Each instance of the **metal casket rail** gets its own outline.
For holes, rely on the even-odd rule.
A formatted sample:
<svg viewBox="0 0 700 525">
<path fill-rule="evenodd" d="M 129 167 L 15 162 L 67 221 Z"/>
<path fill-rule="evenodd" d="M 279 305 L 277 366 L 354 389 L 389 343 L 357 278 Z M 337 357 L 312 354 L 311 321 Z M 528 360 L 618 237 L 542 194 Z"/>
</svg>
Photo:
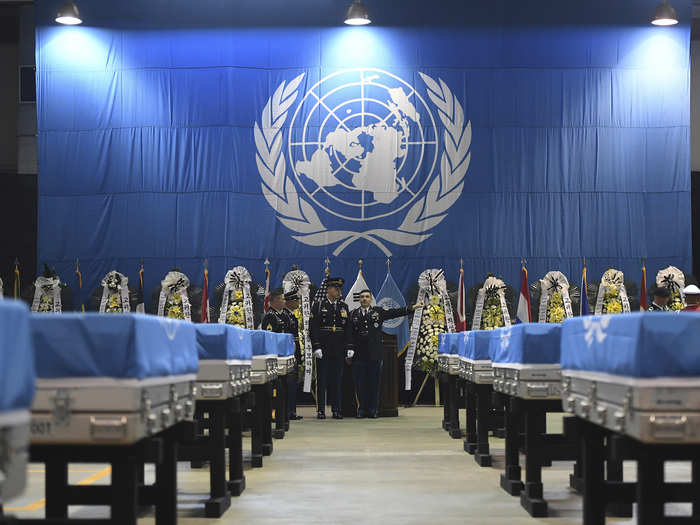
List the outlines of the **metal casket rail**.
<svg viewBox="0 0 700 525">
<path fill-rule="evenodd" d="M 518 367 L 507 367 L 499 366 L 499 363 L 492 363 L 493 377 L 493 387 L 495 391 L 524 399 L 559 399 L 561 395 L 561 371 L 559 365 L 522 365 Z"/>
<path fill-rule="evenodd" d="M 22 424 L 0 427 L 0 502 L 4 501 L 17 496 L 23 492 L 26 482 L 26 475 L 28 459 L 29 433 L 30 424 L 24 422 Z"/>
<path fill-rule="evenodd" d="M 595 372 L 575 371 L 562 371 L 563 394 L 562 398 L 565 411 L 604 427 L 647 443 L 700 443 L 700 386 L 688 384 L 688 380 L 676 381 L 672 378 L 645 380 L 639 380 L 623 377 L 603 377 Z"/>
<path fill-rule="evenodd" d="M 465 359 L 465 364 L 466 368 L 465 373 L 465 379 L 473 383 L 480 384 L 493 384 L 494 381 L 492 365 L 491 361 Z"/>
<path fill-rule="evenodd" d="M 296 358 L 293 356 L 287 356 L 283 357 L 277 357 L 277 371 L 278 375 L 285 375 L 289 374 L 293 372 L 296 366 Z"/>
<path fill-rule="evenodd" d="M 196 391 L 195 380 L 172 380 L 176 378 L 162 378 L 166 383 L 154 384 L 152 379 L 145 385 L 134 384 L 122 385 L 55 388 L 48 388 L 39 382 L 32 410 L 30 428 L 31 442 L 37 444 L 129 444 L 162 431 L 179 422 L 193 419 Z"/>
<path fill-rule="evenodd" d="M 278 359 L 276 356 L 264 355 L 259 356 L 253 356 L 251 371 L 251 384 L 264 384 L 273 381 L 277 378 L 278 372 L 277 363 Z"/>
<path fill-rule="evenodd" d="M 459 375 L 460 367 L 460 359 L 459 355 L 455 354 L 438 354 L 438 370 L 441 372 L 446 373 L 450 375 Z"/>
<path fill-rule="evenodd" d="M 218 360 L 201 360 L 197 377 L 197 391 L 196 400 L 223 400 L 238 396 L 250 391 L 251 379 L 251 367 L 250 362 L 229 362 Z"/>
</svg>

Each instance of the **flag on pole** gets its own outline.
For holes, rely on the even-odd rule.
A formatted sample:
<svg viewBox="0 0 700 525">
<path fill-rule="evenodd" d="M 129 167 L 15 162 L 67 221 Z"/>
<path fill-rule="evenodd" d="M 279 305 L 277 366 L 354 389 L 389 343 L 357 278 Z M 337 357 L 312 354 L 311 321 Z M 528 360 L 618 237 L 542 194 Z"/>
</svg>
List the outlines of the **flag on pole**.
<svg viewBox="0 0 700 525">
<path fill-rule="evenodd" d="M 457 322 L 456 331 L 461 332 L 467 330 L 466 319 L 466 294 L 464 280 L 464 271 L 462 267 L 462 263 L 460 260 L 460 271 L 458 296 L 457 313 Z"/>
<path fill-rule="evenodd" d="M 328 280 L 330 273 L 329 265 L 331 261 L 326 257 L 325 262 L 326 266 L 324 270 L 324 277 L 319 287 L 316 291 L 313 298 L 313 302 L 319 301 L 326 297 L 328 288 Z"/>
<path fill-rule="evenodd" d="M 266 279 L 265 283 L 264 306 L 264 312 L 267 312 L 269 308 L 270 298 L 270 279 L 269 260 L 266 259 L 265 264 L 265 271 Z"/>
<path fill-rule="evenodd" d="M 205 261 L 204 274 L 201 308 L 201 323 L 209 323 L 209 289 L 208 272 L 207 261 Z"/>
<path fill-rule="evenodd" d="M 143 280 L 144 270 L 143 261 L 141 261 L 140 268 L 138 273 L 139 277 L 139 301 L 136 308 L 136 313 L 145 313 L 145 306 L 144 283 L 144 278 Z"/>
<path fill-rule="evenodd" d="M 641 287 L 640 294 L 640 311 L 647 311 L 649 307 L 648 303 L 647 292 L 646 269 L 644 261 L 642 267 Z"/>
<path fill-rule="evenodd" d="M 517 309 L 516 316 L 516 323 L 527 323 L 532 322 L 531 303 L 526 266 L 523 263 L 521 270 L 521 287 Z"/>
<path fill-rule="evenodd" d="M 84 314 L 85 310 L 85 307 L 83 299 L 82 286 L 82 275 L 80 271 L 79 264 L 79 259 L 76 259 L 76 266 L 75 271 L 77 283 L 76 282 L 77 294 L 77 303 L 81 305 L 81 310 Z"/>
<path fill-rule="evenodd" d="M 350 311 L 354 310 L 360 306 L 359 297 L 361 291 L 369 288 L 362 274 L 362 263 L 360 260 L 360 268 L 355 282 L 346 296 L 345 301 L 348 306 Z M 371 304 L 372 306 L 377 305 L 373 296 Z"/>
<path fill-rule="evenodd" d="M 580 316 L 589 315 L 589 306 L 587 294 L 587 272 L 584 259 L 584 264 L 582 272 L 581 293 Z"/>
<path fill-rule="evenodd" d="M 377 305 L 383 308 L 399 308 L 407 306 L 405 300 L 393 278 L 388 268 L 387 274 L 383 283 L 377 295 Z M 409 340 L 408 316 L 406 316 L 384 321 L 382 328 L 383 332 L 397 336 L 397 351 L 400 353 L 406 345 Z"/>
<path fill-rule="evenodd" d="M 14 274 L 13 295 L 14 299 L 18 299 L 20 297 L 21 289 L 20 272 L 19 267 L 19 263 L 18 259 L 15 259 Z"/>
</svg>

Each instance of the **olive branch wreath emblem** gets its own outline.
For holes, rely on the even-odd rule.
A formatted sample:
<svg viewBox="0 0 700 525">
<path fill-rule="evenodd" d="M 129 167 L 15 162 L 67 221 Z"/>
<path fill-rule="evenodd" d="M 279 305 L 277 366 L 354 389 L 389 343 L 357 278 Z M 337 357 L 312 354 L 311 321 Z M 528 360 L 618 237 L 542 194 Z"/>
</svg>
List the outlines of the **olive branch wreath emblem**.
<svg viewBox="0 0 700 525">
<path fill-rule="evenodd" d="M 435 80 L 424 73 L 419 73 L 426 86 L 428 96 L 437 109 L 439 117 L 445 128 L 443 136 L 444 147 L 439 166 L 439 176 L 435 177 L 426 194 L 411 206 L 398 229 L 372 229 L 360 232 L 341 230 L 331 230 L 325 227 L 312 205 L 302 197 L 287 173 L 286 159 L 283 153 L 283 130 L 290 108 L 297 98 L 299 85 L 306 74 L 302 73 L 291 81 L 281 83 L 264 106 L 260 120 L 254 123 L 254 137 L 257 151 L 256 160 L 263 193 L 269 205 L 276 211 L 278 220 L 285 226 L 296 233 L 293 238 L 305 244 L 313 246 L 323 246 L 340 243 L 332 254 L 336 256 L 356 240 L 364 239 L 374 244 L 387 256 L 392 255 L 385 243 L 407 246 L 416 245 L 433 235 L 429 231 L 438 225 L 447 215 L 449 209 L 461 195 L 464 185 L 463 181 L 469 167 L 471 155 L 470 149 L 472 136 L 471 121 L 466 121 L 463 108 L 442 79 Z"/>
</svg>

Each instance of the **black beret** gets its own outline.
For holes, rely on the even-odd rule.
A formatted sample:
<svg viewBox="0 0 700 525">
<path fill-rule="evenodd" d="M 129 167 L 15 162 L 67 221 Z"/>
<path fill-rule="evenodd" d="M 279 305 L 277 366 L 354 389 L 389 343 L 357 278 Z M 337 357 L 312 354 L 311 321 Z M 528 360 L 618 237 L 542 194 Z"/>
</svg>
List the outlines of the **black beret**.
<svg viewBox="0 0 700 525">
<path fill-rule="evenodd" d="M 294 301 L 299 299 L 299 297 L 296 290 L 292 290 L 284 294 L 284 297 L 286 301 Z"/>
<path fill-rule="evenodd" d="M 658 286 L 653 290 L 653 295 L 659 297 L 668 297 L 672 296 L 670 290 L 666 287 L 662 286 Z"/>
</svg>

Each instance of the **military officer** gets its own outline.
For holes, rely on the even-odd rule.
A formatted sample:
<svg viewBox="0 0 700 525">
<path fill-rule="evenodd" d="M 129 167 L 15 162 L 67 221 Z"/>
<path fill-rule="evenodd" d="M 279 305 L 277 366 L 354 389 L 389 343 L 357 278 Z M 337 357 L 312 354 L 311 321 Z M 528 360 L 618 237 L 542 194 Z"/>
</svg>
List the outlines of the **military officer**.
<svg viewBox="0 0 700 525">
<path fill-rule="evenodd" d="M 661 286 L 657 286 L 654 290 L 652 295 L 653 295 L 652 303 L 649 307 L 647 311 L 668 311 L 668 307 L 667 305 L 669 301 L 671 296 L 671 292 L 667 287 Z"/>
<path fill-rule="evenodd" d="M 298 382 L 298 367 L 299 363 L 303 363 L 303 354 L 301 350 L 303 342 L 300 339 L 299 323 L 294 313 L 299 307 L 299 300 L 297 291 L 293 290 L 284 294 L 285 303 L 286 307 L 283 311 L 287 318 L 288 328 L 287 332 L 293 334 L 295 343 L 295 356 L 297 363 L 297 367 L 294 372 L 287 374 L 288 384 L 288 421 L 303 419 L 303 417 L 296 414 L 296 409 Z"/>
<path fill-rule="evenodd" d="M 287 333 L 288 327 L 287 315 L 283 313 L 285 306 L 284 293 L 281 288 L 270 291 L 270 296 L 269 309 L 265 314 L 261 323 L 262 329 L 279 333 Z"/>
<path fill-rule="evenodd" d="M 379 386 L 383 361 L 382 326 L 384 321 L 407 315 L 420 306 L 419 304 L 409 307 L 390 309 L 385 309 L 371 305 L 372 297 L 370 290 L 366 289 L 361 291 L 359 295 L 360 307 L 351 312 L 347 335 L 348 358 L 353 357 L 352 369 L 355 386 L 359 400 L 357 418 L 376 418 L 378 401 Z"/>
<path fill-rule="evenodd" d="M 321 300 L 313 303 L 311 314 L 310 325 L 312 346 L 317 367 L 317 391 L 318 419 L 325 419 L 326 389 L 332 409 L 332 418 L 337 419 L 342 419 L 342 377 L 346 348 L 345 331 L 349 316 L 349 310 L 347 305 L 341 298 L 341 292 L 344 281 L 342 278 L 329 278 L 327 296 Z"/>
</svg>

